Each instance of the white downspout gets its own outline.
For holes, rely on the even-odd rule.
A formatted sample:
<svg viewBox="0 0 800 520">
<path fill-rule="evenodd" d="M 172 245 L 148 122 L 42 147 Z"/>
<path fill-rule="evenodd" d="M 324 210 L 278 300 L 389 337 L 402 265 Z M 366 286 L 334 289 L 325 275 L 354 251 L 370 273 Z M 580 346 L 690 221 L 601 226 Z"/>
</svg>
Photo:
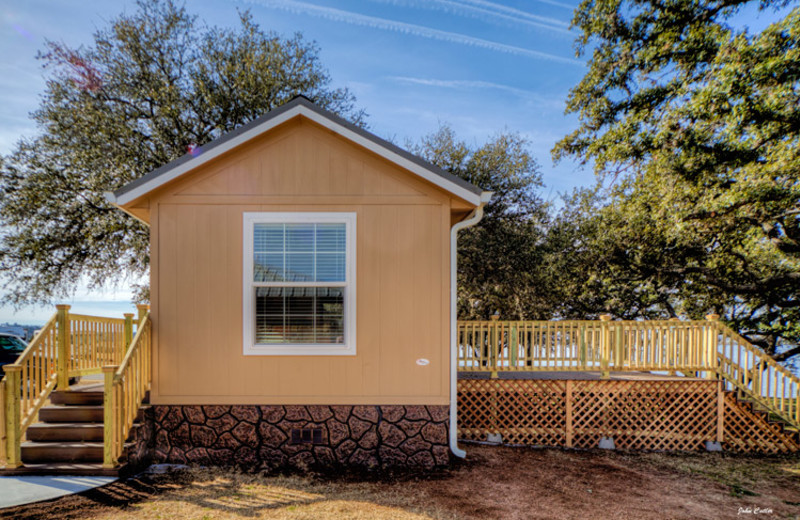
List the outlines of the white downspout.
<svg viewBox="0 0 800 520">
<path fill-rule="evenodd" d="M 460 458 L 466 458 L 466 452 L 458 447 L 457 442 L 457 389 L 458 357 L 457 330 L 457 235 L 460 230 L 476 225 L 483 218 L 484 208 L 491 198 L 492 192 L 482 192 L 480 204 L 467 219 L 457 223 L 451 228 L 450 243 L 450 376 L 450 406 L 449 429 L 449 445 L 453 454 Z"/>
</svg>

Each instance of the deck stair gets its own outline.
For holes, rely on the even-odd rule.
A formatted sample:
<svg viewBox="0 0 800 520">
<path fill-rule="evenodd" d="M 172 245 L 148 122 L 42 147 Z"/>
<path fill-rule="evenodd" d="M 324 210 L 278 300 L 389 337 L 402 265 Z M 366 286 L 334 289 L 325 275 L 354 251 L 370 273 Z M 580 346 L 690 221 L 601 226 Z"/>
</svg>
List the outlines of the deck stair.
<svg viewBox="0 0 800 520">
<path fill-rule="evenodd" d="M 744 397 L 735 391 L 727 390 L 725 395 L 733 395 L 739 406 L 751 413 L 761 417 L 771 425 L 775 425 L 779 428 L 780 432 L 790 438 L 800 446 L 800 429 L 790 424 L 780 416 L 774 413 L 756 401 Z"/>
<path fill-rule="evenodd" d="M 70 314 L 68 305 L 58 305 L 56 313 L 40 330 L 15 363 L 3 366 L 5 375 L 0 384 L 0 475 L 29 474 L 114 475 L 129 469 L 128 461 L 140 463 L 142 435 L 138 435 L 149 399 L 151 356 L 151 324 L 148 305 L 138 305 L 139 317 L 126 313 L 124 319 Z M 72 381 L 83 377 L 89 382 L 71 386 Z M 140 441 L 137 450 L 131 451 L 133 440 Z"/>
<path fill-rule="evenodd" d="M 103 468 L 104 452 L 104 426 L 103 389 L 101 384 L 84 388 L 79 387 L 70 391 L 56 391 L 51 394 L 50 405 L 44 406 L 39 410 L 39 422 L 31 425 L 27 430 L 26 439 L 21 445 L 22 467 L 2 470 L 1 475 L 37 474 L 101 475 L 116 476 L 125 468 L 126 452 L 131 442 L 126 442 L 118 468 Z M 143 411 L 150 401 L 147 395 L 129 435 L 128 441 L 134 438 L 137 429 L 142 427 Z"/>
</svg>

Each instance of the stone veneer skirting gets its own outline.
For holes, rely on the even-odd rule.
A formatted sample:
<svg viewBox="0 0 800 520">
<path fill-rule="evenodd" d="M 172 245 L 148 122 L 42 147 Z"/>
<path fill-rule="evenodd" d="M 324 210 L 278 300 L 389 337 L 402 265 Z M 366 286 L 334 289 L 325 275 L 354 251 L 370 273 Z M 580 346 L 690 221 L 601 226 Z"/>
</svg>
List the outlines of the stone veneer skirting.
<svg viewBox="0 0 800 520">
<path fill-rule="evenodd" d="M 185 463 L 205 465 L 236 465 L 251 468 L 356 466 L 370 468 L 400 467 L 404 466 L 432 468 L 449 464 L 448 430 L 449 406 L 350 406 L 304 405 L 270 406 L 242 405 L 154 405 L 152 414 L 154 438 L 152 446 L 152 460 L 156 463 Z M 292 429 L 317 428 L 322 430 L 322 436 L 316 444 L 292 442 Z"/>
</svg>

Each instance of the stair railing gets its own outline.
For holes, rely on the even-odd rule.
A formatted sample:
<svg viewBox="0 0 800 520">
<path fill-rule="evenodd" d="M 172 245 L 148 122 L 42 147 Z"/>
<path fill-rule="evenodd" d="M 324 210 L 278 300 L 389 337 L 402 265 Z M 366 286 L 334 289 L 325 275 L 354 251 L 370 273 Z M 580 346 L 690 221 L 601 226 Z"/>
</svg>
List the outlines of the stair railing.
<svg viewBox="0 0 800 520">
<path fill-rule="evenodd" d="M 151 336 L 152 323 L 148 311 L 139 321 L 136 334 L 125 356 L 119 365 L 103 366 L 104 383 L 104 468 L 115 468 L 123 453 L 126 439 L 138 414 L 142 402 L 151 384 L 152 351 Z"/>
<path fill-rule="evenodd" d="M 3 427 L 5 431 L 6 467 L 13 468 L 21 466 L 21 441 L 28 427 L 37 416 L 39 410 L 46 402 L 50 393 L 56 386 L 58 377 L 59 349 L 59 340 L 65 337 L 63 316 L 64 309 L 59 305 L 59 310 L 40 330 L 28 346 L 14 363 L 3 367 L 5 373 L 4 382 L 4 402 L 5 414 Z"/>
<path fill-rule="evenodd" d="M 715 322 L 714 334 L 717 338 L 719 365 L 719 374 L 730 390 L 736 390 L 742 398 L 749 399 L 795 428 L 800 428 L 800 379 L 760 349 L 720 322 Z"/>
</svg>

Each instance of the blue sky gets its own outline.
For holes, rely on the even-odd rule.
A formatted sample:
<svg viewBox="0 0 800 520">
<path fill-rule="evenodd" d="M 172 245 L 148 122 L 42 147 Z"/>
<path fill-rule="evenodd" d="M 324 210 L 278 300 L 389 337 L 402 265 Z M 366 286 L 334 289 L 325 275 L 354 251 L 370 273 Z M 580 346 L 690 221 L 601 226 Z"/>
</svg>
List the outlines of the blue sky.
<svg viewBox="0 0 800 520">
<path fill-rule="evenodd" d="M 553 200 L 563 191 L 593 182 L 593 174 L 568 161 L 554 166 L 549 153 L 556 141 L 575 128 L 578 118 L 564 115 L 564 104 L 569 91 L 587 71 L 584 61 L 575 57 L 573 44 L 576 33 L 568 28 L 577 0 L 494 1 L 480 0 L 187 0 L 187 8 L 209 24 L 224 26 L 238 23 L 237 9 L 249 9 L 260 26 L 287 36 L 297 31 L 320 45 L 322 61 L 329 70 L 335 85 L 351 88 L 359 106 L 367 111 L 370 130 L 401 145 L 435 131 L 441 122 L 450 124 L 461 138 L 479 145 L 496 133 L 507 130 L 521 133 L 530 141 L 530 149 L 541 165 L 545 186 L 543 197 Z M 77 2 L 73 0 L 0 0 L 0 155 L 10 152 L 19 137 L 37 132 L 27 115 L 36 108 L 44 85 L 41 67 L 34 56 L 48 38 L 74 46 L 92 43 L 92 33 L 122 12 L 135 10 L 135 2 L 128 0 L 105 0 L 101 2 Z M 110 300 L 125 301 L 129 294 L 122 288 L 101 294 L 78 291 L 76 304 Z M 0 305 L 0 320 L 43 320 L 52 310 L 25 309 L 18 314 Z M 751 12 L 744 19 L 758 25 L 763 17 Z"/>
</svg>

